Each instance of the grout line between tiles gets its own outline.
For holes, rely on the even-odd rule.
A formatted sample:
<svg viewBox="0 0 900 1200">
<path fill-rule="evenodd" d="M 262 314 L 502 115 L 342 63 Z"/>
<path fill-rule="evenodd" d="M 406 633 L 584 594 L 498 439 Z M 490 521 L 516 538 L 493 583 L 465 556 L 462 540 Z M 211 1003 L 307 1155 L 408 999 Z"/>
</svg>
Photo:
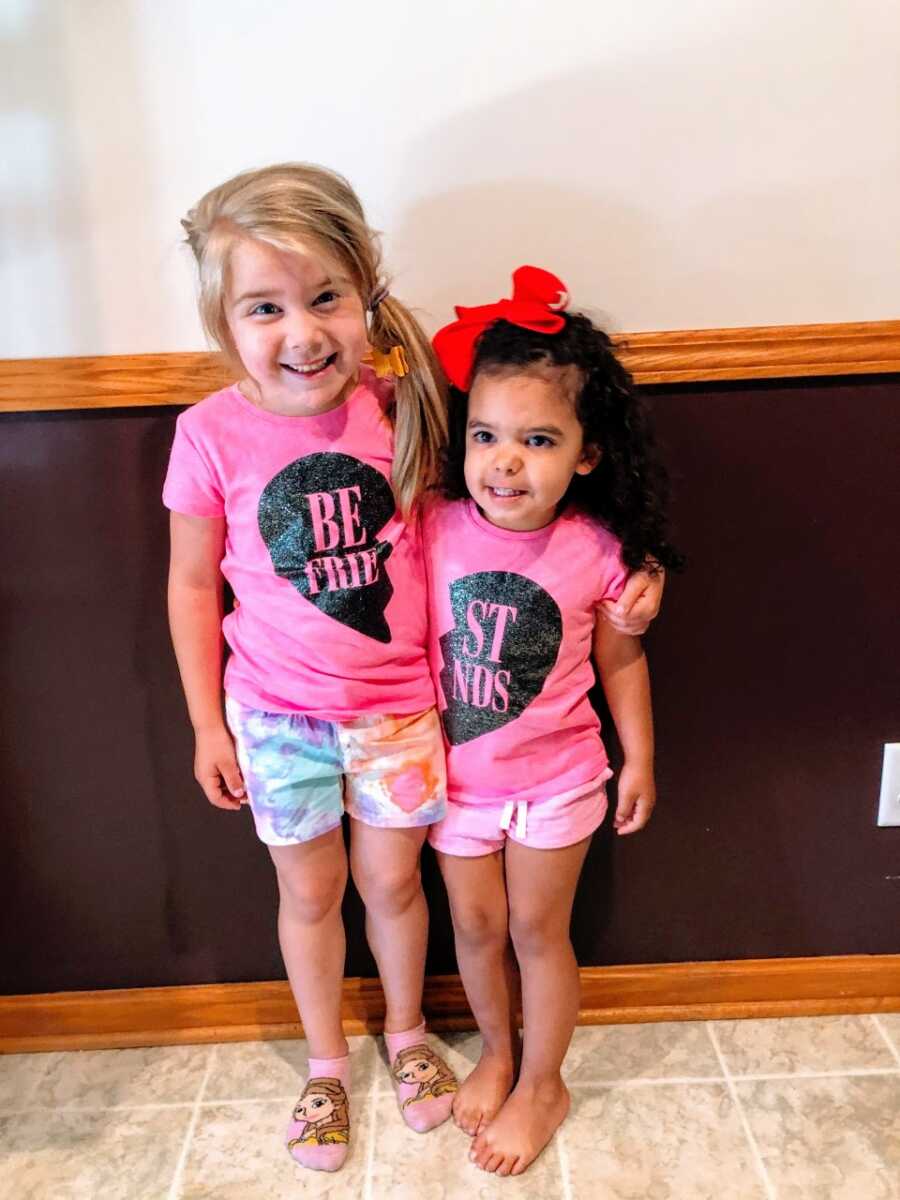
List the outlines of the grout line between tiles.
<svg viewBox="0 0 900 1200">
<path fill-rule="evenodd" d="M 877 1014 L 870 1014 L 870 1018 L 881 1036 L 899 1067 L 900 1067 L 900 1052 L 887 1031 L 882 1024 Z"/>
<path fill-rule="evenodd" d="M 900 1074 L 900 1068 L 858 1068 L 847 1070 L 819 1071 L 800 1070 L 795 1072 L 775 1073 L 751 1073 L 731 1076 L 736 1083 L 746 1082 L 792 1080 L 842 1078 L 852 1078 L 888 1076 Z"/>
<path fill-rule="evenodd" d="M 368 1104 L 369 1111 L 366 1138 L 366 1162 L 362 1200 L 373 1200 L 373 1187 L 375 1135 L 378 1103 L 380 1096 L 380 1061 L 377 1052 L 377 1046 L 373 1046 L 373 1054 L 372 1081 L 370 1086 Z"/>
<path fill-rule="evenodd" d="M 189 1109 L 194 1107 L 207 1108 L 222 1106 L 261 1105 L 274 1103 L 293 1105 L 296 1100 L 296 1092 L 290 1094 L 249 1097 L 219 1097 L 200 1100 L 166 1101 L 109 1105 L 68 1104 L 51 1106 L 47 1105 L 31 1105 L 26 1108 L 17 1107 L 8 1111 L 0 1110 L 0 1116 L 11 1116 L 23 1113 L 45 1113 L 60 1112 L 64 1113 L 131 1112 Z"/>
<path fill-rule="evenodd" d="M 215 1098 L 207 1100 L 196 1101 L 197 1106 L 202 1109 L 227 1105 L 234 1106 L 248 1105 L 281 1104 L 292 1110 L 297 1101 L 297 1094 L 295 1090 L 289 1095 L 274 1095 L 255 1097 L 246 1097 L 229 1099 Z"/>
<path fill-rule="evenodd" d="M 768 1200 L 777 1200 L 777 1196 L 757 1142 L 751 1128 L 720 1045 L 712 1022 L 706 1022 L 706 1028 L 727 1084 L 731 1098 L 739 1116 L 749 1148 Z"/>
<path fill-rule="evenodd" d="M 183 1109 L 192 1109 L 197 1101 L 186 1101 L 184 1102 L 154 1102 L 141 1104 L 101 1105 L 88 1105 L 76 1104 L 53 1106 L 33 1105 L 0 1114 L 4 1116 L 21 1115 L 50 1115 L 56 1113 L 70 1114 L 123 1113 L 165 1111 Z"/>
<path fill-rule="evenodd" d="M 292 1109 L 297 1101 L 297 1094 L 295 1090 L 289 1095 L 274 1095 L 255 1097 L 246 1097 L 229 1099 L 215 1098 L 195 1102 L 200 1109 L 228 1105 L 232 1106 L 272 1104 L 276 1103 Z"/>
<path fill-rule="evenodd" d="M 729 1077 L 736 1083 L 766 1081 L 869 1077 L 900 1075 L 900 1067 L 863 1068 L 827 1071 L 806 1071 L 736 1074 L 713 1076 L 679 1076 L 567 1082 L 569 1090 L 610 1089 L 628 1089 L 648 1087 L 661 1087 L 675 1085 L 723 1085 Z"/>
<path fill-rule="evenodd" d="M 556 1135 L 558 1159 L 560 1168 L 561 1188 L 561 1200 L 573 1200 L 569 1155 L 564 1133 L 564 1123 L 559 1128 Z"/>
<path fill-rule="evenodd" d="M 198 1119 L 202 1100 L 211 1075 L 218 1047 L 214 1043 L 210 1048 L 205 1071 L 196 1096 L 192 1112 L 172 1181 L 169 1190 L 167 1200 L 179 1200 L 182 1185 L 183 1175 Z"/>
<path fill-rule="evenodd" d="M 205 1109 L 223 1106 L 236 1107 L 279 1103 L 283 1105 L 292 1106 L 296 1099 L 296 1094 L 289 1096 L 272 1096 L 248 1098 L 197 1100 L 178 1102 L 152 1102 L 141 1104 L 123 1104 L 110 1106 L 98 1105 L 68 1105 L 52 1106 L 34 1105 L 7 1110 L 0 1109 L 0 1117 L 62 1113 L 72 1114 L 149 1112 L 199 1108 Z"/>
<path fill-rule="evenodd" d="M 566 1081 L 566 1086 L 571 1090 L 584 1090 L 594 1088 L 635 1088 L 655 1086 L 703 1084 L 701 1085 L 716 1084 L 721 1085 L 726 1081 L 722 1075 L 713 1076 L 679 1076 L 663 1077 L 629 1078 L 610 1080 L 584 1081 Z"/>
</svg>

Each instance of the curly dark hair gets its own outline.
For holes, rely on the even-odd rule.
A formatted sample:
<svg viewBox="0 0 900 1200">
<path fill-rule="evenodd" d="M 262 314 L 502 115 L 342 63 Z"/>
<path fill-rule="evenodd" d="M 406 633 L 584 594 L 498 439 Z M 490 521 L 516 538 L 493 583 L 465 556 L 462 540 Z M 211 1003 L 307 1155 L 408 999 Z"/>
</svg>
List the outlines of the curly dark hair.
<svg viewBox="0 0 900 1200">
<path fill-rule="evenodd" d="M 479 373 L 575 367 L 581 377 L 575 410 L 583 428 L 585 445 L 602 449 L 599 465 L 588 475 L 575 474 L 564 499 L 596 518 L 621 540 L 623 562 L 630 568 L 681 570 L 685 560 L 668 540 L 667 521 L 669 490 L 667 473 L 657 458 L 654 438 L 644 404 L 635 393 L 631 377 L 616 357 L 609 337 L 581 313 L 565 313 L 565 326 L 557 335 L 534 332 L 501 319 L 491 324 L 477 340 L 472 376 L 473 381 Z M 464 476 L 468 395 L 451 386 L 449 406 L 449 440 L 441 464 L 440 492 L 449 500 L 468 497 Z"/>
</svg>

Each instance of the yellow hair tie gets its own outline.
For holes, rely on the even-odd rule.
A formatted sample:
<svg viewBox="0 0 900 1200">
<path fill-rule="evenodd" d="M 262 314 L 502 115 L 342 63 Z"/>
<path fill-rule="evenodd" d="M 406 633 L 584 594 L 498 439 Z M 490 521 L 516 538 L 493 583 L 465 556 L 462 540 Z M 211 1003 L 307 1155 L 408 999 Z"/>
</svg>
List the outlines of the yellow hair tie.
<svg viewBox="0 0 900 1200">
<path fill-rule="evenodd" d="M 362 362 L 373 367 L 377 377 L 382 378 L 391 375 L 399 378 L 409 374 L 409 366 L 403 347 L 395 344 L 389 351 L 385 353 L 373 348 L 363 357 Z"/>
</svg>

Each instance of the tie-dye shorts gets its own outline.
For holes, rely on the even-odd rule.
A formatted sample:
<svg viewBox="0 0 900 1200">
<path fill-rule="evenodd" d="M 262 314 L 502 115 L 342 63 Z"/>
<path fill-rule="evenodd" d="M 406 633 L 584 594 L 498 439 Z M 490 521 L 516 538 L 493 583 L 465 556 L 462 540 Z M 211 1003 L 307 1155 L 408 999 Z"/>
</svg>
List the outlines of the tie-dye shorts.
<svg viewBox="0 0 900 1200">
<path fill-rule="evenodd" d="M 343 812 L 371 826 L 403 828 L 427 826 L 443 818 L 446 808 L 446 777 L 443 738 L 436 709 L 403 716 L 374 715 L 336 723 L 300 714 L 262 712 L 246 706 L 229 696 L 226 700 L 226 718 L 232 734 L 258 836 L 267 845 L 291 845 L 309 841 L 339 826 Z"/>
</svg>

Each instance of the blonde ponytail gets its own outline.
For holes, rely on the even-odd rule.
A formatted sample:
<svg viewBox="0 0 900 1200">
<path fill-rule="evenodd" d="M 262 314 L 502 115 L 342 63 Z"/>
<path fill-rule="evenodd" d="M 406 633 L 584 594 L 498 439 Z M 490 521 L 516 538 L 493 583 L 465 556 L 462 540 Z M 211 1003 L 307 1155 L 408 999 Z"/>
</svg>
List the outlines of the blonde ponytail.
<svg viewBox="0 0 900 1200">
<path fill-rule="evenodd" d="M 436 482 L 441 451 L 446 442 L 447 428 L 446 381 L 427 335 L 410 310 L 393 296 L 389 294 L 378 303 L 370 322 L 370 339 L 375 350 L 387 353 L 395 344 L 403 347 L 409 369 L 407 374 L 396 379 L 393 416 L 395 433 L 394 445 L 393 482 L 396 497 L 402 511 L 408 513 L 426 490 Z"/>
</svg>

